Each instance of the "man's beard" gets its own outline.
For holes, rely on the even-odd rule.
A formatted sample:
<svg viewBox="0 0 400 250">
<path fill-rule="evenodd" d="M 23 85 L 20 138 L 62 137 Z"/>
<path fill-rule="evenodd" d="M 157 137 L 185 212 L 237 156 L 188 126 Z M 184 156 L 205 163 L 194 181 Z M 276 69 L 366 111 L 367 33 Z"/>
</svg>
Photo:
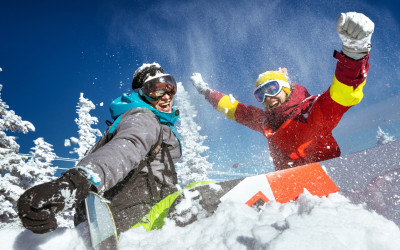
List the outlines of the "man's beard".
<svg viewBox="0 0 400 250">
<path fill-rule="evenodd" d="M 267 112 L 271 115 L 269 119 L 266 122 L 270 127 L 276 131 L 285 122 L 295 113 L 299 105 L 300 104 L 289 104 L 287 99 L 282 105 L 279 99 L 279 105 L 272 109 L 265 107 L 266 112 Z"/>
<path fill-rule="evenodd" d="M 276 101 L 275 100 L 278 102 L 275 102 L 275 104 L 271 106 L 269 103 L 271 102 L 266 101 L 267 106 L 265 106 L 265 110 L 268 112 L 274 111 L 272 110 L 278 107 L 282 104 L 280 99 L 277 98 L 272 100 Z"/>
</svg>

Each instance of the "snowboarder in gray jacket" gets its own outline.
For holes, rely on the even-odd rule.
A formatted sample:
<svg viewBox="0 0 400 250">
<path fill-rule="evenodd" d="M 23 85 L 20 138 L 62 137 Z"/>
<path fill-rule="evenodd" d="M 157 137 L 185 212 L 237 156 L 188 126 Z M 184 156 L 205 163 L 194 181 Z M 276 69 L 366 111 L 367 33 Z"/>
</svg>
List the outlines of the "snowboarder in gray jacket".
<svg viewBox="0 0 400 250">
<path fill-rule="evenodd" d="M 182 150 L 179 139 L 173 128 L 179 116 L 179 111 L 172 108 L 173 100 L 177 87 L 173 76 L 166 74 L 158 63 L 145 64 L 135 71 L 132 83 L 133 93 L 123 95 L 112 102 L 110 108 L 113 123 L 109 122 L 109 128 L 103 136 L 77 165 L 77 167 L 67 171 L 59 178 L 51 182 L 36 186 L 26 191 L 18 201 L 18 210 L 23 226 L 35 233 L 41 234 L 53 231 L 58 227 L 54 214 L 69 208 L 76 207 L 75 226 L 86 219 L 84 200 L 90 191 L 98 192 L 111 202 L 110 207 L 113 214 L 118 233 L 124 232 L 141 220 L 151 209 L 153 205 L 176 190 L 177 176 L 174 165 L 180 158 Z"/>
</svg>

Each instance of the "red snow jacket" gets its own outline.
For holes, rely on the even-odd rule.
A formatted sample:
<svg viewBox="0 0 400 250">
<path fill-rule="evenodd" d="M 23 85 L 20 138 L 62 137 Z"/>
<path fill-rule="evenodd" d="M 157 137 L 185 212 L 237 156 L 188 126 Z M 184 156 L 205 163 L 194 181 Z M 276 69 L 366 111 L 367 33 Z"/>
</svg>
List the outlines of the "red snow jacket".
<svg viewBox="0 0 400 250">
<path fill-rule="evenodd" d="M 268 139 L 270 153 L 277 171 L 306 164 L 325 160 L 340 156 L 340 149 L 331 132 L 337 125 L 346 111 L 351 107 L 359 103 L 363 96 L 362 89 L 365 84 L 369 66 L 369 55 L 365 56 L 361 61 L 355 61 L 348 58 L 341 53 L 335 51 L 334 57 L 338 60 L 334 78 L 330 88 L 318 96 L 311 96 L 303 86 L 294 83 L 294 89 L 289 96 L 287 102 L 270 112 L 253 106 L 247 106 L 236 101 L 232 104 L 228 96 L 212 90 L 206 90 L 205 99 L 210 102 L 214 108 L 224 114 L 230 119 L 261 133 Z"/>
</svg>

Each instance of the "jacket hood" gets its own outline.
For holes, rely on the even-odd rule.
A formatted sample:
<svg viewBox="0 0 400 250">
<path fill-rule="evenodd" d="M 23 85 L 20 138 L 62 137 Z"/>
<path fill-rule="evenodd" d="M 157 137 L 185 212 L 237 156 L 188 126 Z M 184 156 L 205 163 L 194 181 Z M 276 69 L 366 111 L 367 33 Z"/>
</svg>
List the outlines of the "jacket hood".
<svg viewBox="0 0 400 250">
<path fill-rule="evenodd" d="M 166 113 L 158 110 L 154 108 L 143 100 L 137 92 L 134 92 L 130 94 L 124 94 L 120 97 L 116 99 L 111 103 L 110 108 L 110 112 L 113 119 L 115 120 L 121 115 L 127 111 L 133 108 L 146 108 L 152 111 L 160 120 L 161 124 L 172 126 L 176 123 L 179 117 L 179 112 L 173 108 L 171 113 Z"/>
<path fill-rule="evenodd" d="M 270 127 L 276 131 L 284 122 L 298 113 L 298 109 L 301 103 L 306 99 L 311 96 L 308 92 L 306 88 L 302 86 L 292 82 L 294 88 L 289 97 L 287 101 L 271 111 L 265 111 L 270 114 L 266 116 L 270 118 L 268 118 L 266 121 Z"/>
</svg>

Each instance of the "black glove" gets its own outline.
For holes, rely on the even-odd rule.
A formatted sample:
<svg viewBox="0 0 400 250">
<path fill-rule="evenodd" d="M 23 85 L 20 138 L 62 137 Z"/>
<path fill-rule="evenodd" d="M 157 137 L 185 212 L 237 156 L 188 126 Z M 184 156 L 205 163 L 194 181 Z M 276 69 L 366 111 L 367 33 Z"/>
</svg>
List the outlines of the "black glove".
<svg viewBox="0 0 400 250">
<path fill-rule="evenodd" d="M 21 220 L 23 226 L 34 233 L 41 234 L 53 231 L 57 228 L 57 221 L 55 217 L 55 214 L 61 211 L 66 207 L 71 208 L 75 207 L 78 201 L 85 199 L 88 194 L 89 190 L 91 184 L 85 172 L 80 169 L 70 169 L 64 173 L 61 177 L 54 181 L 46 183 L 33 187 L 22 194 L 18 201 L 18 215 Z"/>
</svg>

